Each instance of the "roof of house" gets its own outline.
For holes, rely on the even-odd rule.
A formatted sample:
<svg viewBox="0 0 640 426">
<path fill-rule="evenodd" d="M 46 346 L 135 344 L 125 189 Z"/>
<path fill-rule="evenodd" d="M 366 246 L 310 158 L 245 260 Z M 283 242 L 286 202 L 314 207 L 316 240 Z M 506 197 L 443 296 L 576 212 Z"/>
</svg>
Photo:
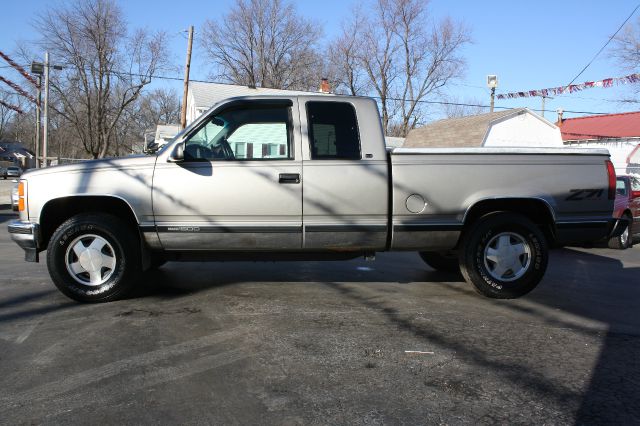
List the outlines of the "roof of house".
<svg viewBox="0 0 640 426">
<path fill-rule="evenodd" d="M 610 139 L 636 137 L 640 137 L 640 111 L 624 113 L 581 117 L 564 119 L 560 127 L 563 141 L 603 139 Z"/>
<path fill-rule="evenodd" d="M 208 108 L 212 106 L 216 103 L 228 98 L 243 96 L 268 95 L 283 95 L 287 96 L 296 95 L 300 95 L 323 94 L 320 92 L 313 92 L 289 90 L 265 88 L 253 88 L 246 86 L 227 84 L 200 82 L 190 81 L 188 90 L 194 101 L 196 108 Z"/>
<path fill-rule="evenodd" d="M 514 115 L 518 115 L 529 111 L 525 108 L 513 109 L 458 118 L 446 119 L 440 120 L 410 131 L 407 136 L 403 147 L 478 147 L 483 146 L 484 139 L 490 125 L 496 121 Z"/>
<path fill-rule="evenodd" d="M 35 155 L 32 151 L 26 148 L 21 142 L 13 141 L 0 141 L 0 157 L 6 157 L 18 155 L 32 157 Z"/>
</svg>

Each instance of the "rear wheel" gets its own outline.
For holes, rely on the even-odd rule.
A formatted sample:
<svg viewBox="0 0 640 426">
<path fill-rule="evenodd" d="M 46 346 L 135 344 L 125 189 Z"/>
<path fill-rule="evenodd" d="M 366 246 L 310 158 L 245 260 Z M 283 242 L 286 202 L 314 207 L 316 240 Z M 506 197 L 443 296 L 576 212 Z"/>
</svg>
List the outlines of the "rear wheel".
<svg viewBox="0 0 640 426">
<path fill-rule="evenodd" d="M 548 261 L 548 249 L 545 237 L 535 224 L 522 215 L 510 213 L 494 213 L 481 218 L 469 231 L 465 236 L 459 258 L 461 271 L 464 277 L 479 293 L 488 297 L 505 299 L 521 297 L 535 288 L 544 275 Z"/>
<path fill-rule="evenodd" d="M 620 236 L 610 238 L 608 242 L 608 247 L 614 249 L 626 249 L 632 247 L 632 243 L 633 229 L 632 231 L 633 220 L 630 216 L 625 214 L 623 218 L 627 220 L 628 224 L 626 228 Z"/>
<path fill-rule="evenodd" d="M 47 250 L 47 264 L 51 277 L 60 291 L 72 299 L 83 302 L 105 302 L 115 300 L 124 296 L 131 290 L 140 271 L 140 248 L 134 233 L 119 219 L 113 216 L 104 214 L 81 214 L 71 218 L 58 227 L 51 238 Z"/>
<path fill-rule="evenodd" d="M 444 252 L 419 252 L 420 256 L 424 262 L 435 270 L 451 272 L 459 272 L 460 270 L 458 258 L 458 254 L 453 251 L 446 251 Z"/>
</svg>

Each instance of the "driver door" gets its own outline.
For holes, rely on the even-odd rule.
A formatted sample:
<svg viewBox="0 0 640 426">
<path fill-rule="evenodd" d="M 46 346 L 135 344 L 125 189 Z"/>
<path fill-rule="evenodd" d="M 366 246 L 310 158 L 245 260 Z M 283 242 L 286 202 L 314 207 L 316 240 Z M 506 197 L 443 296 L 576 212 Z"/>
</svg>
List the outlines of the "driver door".
<svg viewBox="0 0 640 426">
<path fill-rule="evenodd" d="M 176 163 L 158 158 L 153 184 L 153 202 L 156 227 L 161 244 L 167 250 L 205 250 L 224 251 L 297 250 L 302 247 L 302 200 L 300 139 L 296 100 L 287 99 L 236 101 L 221 106 L 184 138 L 184 161 Z"/>
</svg>

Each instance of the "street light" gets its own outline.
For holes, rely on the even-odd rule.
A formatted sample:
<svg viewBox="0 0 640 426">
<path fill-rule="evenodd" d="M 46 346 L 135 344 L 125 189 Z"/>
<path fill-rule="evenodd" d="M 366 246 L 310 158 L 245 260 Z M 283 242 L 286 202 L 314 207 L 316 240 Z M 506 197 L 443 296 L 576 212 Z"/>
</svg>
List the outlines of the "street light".
<svg viewBox="0 0 640 426">
<path fill-rule="evenodd" d="M 491 95 L 490 112 L 494 112 L 494 106 L 495 92 L 496 88 L 498 85 L 498 80 L 497 75 L 488 75 L 487 78 L 487 85 L 491 90 Z"/>
</svg>

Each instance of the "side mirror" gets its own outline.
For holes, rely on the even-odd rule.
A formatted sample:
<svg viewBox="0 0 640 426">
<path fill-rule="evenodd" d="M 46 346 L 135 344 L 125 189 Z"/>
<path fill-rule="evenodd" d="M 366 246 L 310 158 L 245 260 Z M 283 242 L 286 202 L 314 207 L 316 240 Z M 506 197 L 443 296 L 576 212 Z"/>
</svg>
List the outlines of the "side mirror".
<svg viewBox="0 0 640 426">
<path fill-rule="evenodd" d="M 173 151 L 169 157 L 167 162 L 180 162 L 184 161 L 184 150 L 185 146 L 184 142 L 178 144 L 174 147 Z"/>
<path fill-rule="evenodd" d="M 640 190 L 633 190 L 631 194 L 631 198 L 633 199 L 638 198 L 640 198 Z"/>
</svg>

